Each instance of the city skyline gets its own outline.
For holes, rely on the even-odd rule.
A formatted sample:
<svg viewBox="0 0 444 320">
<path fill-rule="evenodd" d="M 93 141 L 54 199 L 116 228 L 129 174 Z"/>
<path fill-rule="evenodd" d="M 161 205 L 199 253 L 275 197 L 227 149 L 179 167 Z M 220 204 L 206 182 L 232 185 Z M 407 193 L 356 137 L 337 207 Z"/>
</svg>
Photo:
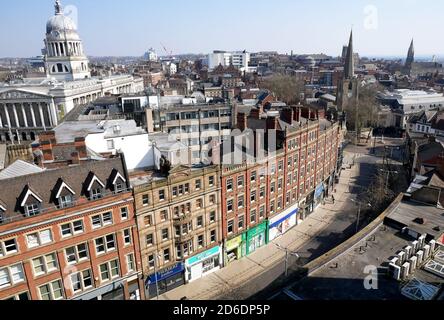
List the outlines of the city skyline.
<svg viewBox="0 0 444 320">
<path fill-rule="evenodd" d="M 357 1 L 353 3 L 342 1 L 331 3 L 319 0 L 316 5 L 323 8 L 322 12 L 307 1 L 280 0 L 278 6 L 248 0 L 236 5 L 237 11 L 231 12 L 228 20 L 220 6 L 200 0 L 184 3 L 175 0 L 167 4 L 133 0 L 129 4 L 117 1 L 102 1 L 71 0 L 61 2 L 67 9 L 66 14 L 76 20 L 80 34 L 84 40 L 86 53 L 91 56 L 140 56 L 152 46 L 160 56 L 166 54 L 165 47 L 175 55 L 190 53 L 205 54 L 217 50 L 273 51 L 302 54 L 323 53 L 334 56 L 340 55 L 342 48 L 347 42 L 349 30 L 353 28 L 355 36 L 355 51 L 364 56 L 377 57 L 382 56 L 405 57 L 410 40 L 414 37 L 417 56 L 430 57 L 434 55 L 440 57 L 444 51 L 444 45 L 431 40 L 431 30 L 438 29 L 439 19 L 430 18 L 440 13 L 441 4 L 428 0 L 422 3 L 416 0 L 402 1 L 392 1 L 388 4 L 381 1 Z M 0 57 L 28 57 L 40 55 L 45 31 L 42 25 L 54 12 L 52 0 L 39 1 L 21 0 L 4 4 L 0 26 L 4 31 L 14 25 L 13 31 L 0 35 L 0 41 L 5 44 L 0 53 Z M 418 14 L 429 17 L 422 25 L 411 24 L 412 18 L 417 19 Z M 16 25 L 17 19 L 29 23 Z M 206 41 L 192 41 L 198 37 Z"/>
</svg>

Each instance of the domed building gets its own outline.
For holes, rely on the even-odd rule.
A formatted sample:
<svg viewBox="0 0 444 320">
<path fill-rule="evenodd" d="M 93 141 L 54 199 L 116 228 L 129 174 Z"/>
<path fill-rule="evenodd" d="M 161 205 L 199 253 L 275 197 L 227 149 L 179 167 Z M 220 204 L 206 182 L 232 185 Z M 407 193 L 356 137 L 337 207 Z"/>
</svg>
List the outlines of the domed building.
<svg viewBox="0 0 444 320">
<path fill-rule="evenodd" d="M 40 132 L 51 130 L 64 120 L 65 116 L 76 107 L 80 107 L 108 94 L 127 94 L 140 92 L 144 90 L 143 78 L 136 78 L 131 75 L 114 75 L 107 77 L 91 77 L 89 62 L 75 23 L 72 19 L 64 14 L 60 0 L 55 0 L 55 14 L 46 22 L 45 46 L 43 50 L 45 70 L 45 76 L 37 78 L 27 78 L 7 83 L 0 83 L 0 144 L 15 141 L 34 141 Z"/>
<path fill-rule="evenodd" d="M 63 14 L 63 9 L 59 0 L 57 0 L 55 6 L 55 15 L 49 19 L 46 25 L 46 37 L 45 42 L 46 52 L 46 72 L 49 77 L 64 81 L 70 81 L 89 78 L 91 77 L 88 65 L 88 60 L 84 53 L 83 45 L 74 22 L 68 17 Z"/>
</svg>

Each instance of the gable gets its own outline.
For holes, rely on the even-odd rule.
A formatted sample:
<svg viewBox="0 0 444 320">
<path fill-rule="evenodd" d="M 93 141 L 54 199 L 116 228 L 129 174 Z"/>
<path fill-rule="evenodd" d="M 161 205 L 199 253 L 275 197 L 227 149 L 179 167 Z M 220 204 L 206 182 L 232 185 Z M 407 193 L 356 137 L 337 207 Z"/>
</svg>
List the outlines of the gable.
<svg viewBox="0 0 444 320">
<path fill-rule="evenodd" d="M 105 186 L 102 181 L 100 181 L 96 175 L 92 172 L 91 171 L 87 179 L 86 184 L 86 191 L 90 192 L 93 186 L 95 186 L 99 185 L 103 188 L 105 188 Z"/>
<path fill-rule="evenodd" d="M 30 199 L 33 199 L 37 201 L 38 202 L 42 203 L 43 201 L 40 196 L 35 193 L 35 192 L 31 190 L 31 188 L 27 185 L 24 189 L 21 196 L 20 195 L 19 202 L 20 206 L 23 207 L 28 203 Z"/>
<path fill-rule="evenodd" d="M 51 96 L 47 95 L 27 91 L 19 90 L 13 89 L 15 90 L 11 90 L 4 92 L 0 93 L 0 100 L 9 100 L 14 99 L 18 100 L 25 99 L 46 99 L 50 97 Z"/>
<path fill-rule="evenodd" d="M 60 179 L 57 184 L 56 187 L 56 189 L 55 198 L 58 199 L 62 196 L 69 195 L 67 194 L 75 195 L 75 191 L 68 185 L 62 180 Z"/>
</svg>

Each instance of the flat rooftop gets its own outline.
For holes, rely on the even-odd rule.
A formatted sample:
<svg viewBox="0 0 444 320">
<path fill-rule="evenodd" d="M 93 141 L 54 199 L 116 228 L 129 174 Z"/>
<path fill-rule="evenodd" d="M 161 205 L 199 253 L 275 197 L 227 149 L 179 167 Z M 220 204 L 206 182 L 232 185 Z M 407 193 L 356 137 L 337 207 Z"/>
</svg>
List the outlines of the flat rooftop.
<svg viewBox="0 0 444 320">
<path fill-rule="evenodd" d="M 410 229 L 422 234 L 428 234 L 437 238 L 444 233 L 444 210 L 429 205 L 408 201 L 410 202 L 401 202 L 387 217 L 398 222 L 403 224 Z M 414 221 L 419 218 L 422 218 L 424 223 L 420 224 Z"/>
</svg>

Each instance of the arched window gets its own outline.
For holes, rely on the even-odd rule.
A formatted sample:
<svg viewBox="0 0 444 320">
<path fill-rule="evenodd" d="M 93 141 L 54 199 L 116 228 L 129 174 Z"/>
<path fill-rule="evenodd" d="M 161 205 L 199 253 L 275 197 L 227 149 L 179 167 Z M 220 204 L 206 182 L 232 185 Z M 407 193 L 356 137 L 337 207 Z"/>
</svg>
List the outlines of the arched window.
<svg viewBox="0 0 444 320">
<path fill-rule="evenodd" d="M 65 64 L 64 66 L 64 70 L 67 74 L 69 71 L 69 70 L 67 66 Z"/>
<path fill-rule="evenodd" d="M 56 67 L 56 65 L 55 65 L 53 66 L 52 67 L 52 72 L 55 73 L 57 72 Z"/>
<path fill-rule="evenodd" d="M 63 65 L 60 63 L 58 63 L 57 66 L 57 72 L 63 72 Z"/>
</svg>

